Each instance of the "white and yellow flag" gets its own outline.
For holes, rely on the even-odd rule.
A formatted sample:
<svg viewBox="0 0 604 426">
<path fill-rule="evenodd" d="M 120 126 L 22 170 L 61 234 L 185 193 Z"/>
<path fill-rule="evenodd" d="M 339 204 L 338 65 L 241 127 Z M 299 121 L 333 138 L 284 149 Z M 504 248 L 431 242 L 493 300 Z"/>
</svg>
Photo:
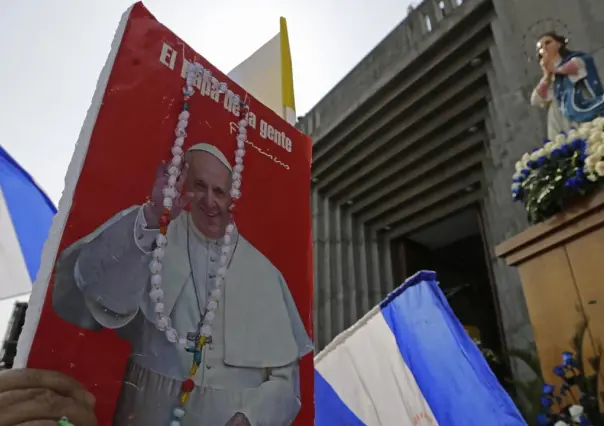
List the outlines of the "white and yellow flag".
<svg viewBox="0 0 604 426">
<path fill-rule="evenodd" d="M 230 72 L 228 76 L 253 96 L 275 112 L 293 126 L 296 121 L 292 65 L 286 20 L 281 16 L 280 21 L 280 32 Z"/>
</svg>

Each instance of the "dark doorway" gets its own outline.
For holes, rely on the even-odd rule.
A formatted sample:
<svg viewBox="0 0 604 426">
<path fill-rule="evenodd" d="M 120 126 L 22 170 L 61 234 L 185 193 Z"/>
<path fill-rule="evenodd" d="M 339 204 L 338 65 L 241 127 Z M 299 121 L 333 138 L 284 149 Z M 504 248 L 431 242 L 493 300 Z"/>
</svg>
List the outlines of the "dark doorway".
<svg viewBox="0 0 604 426">
<path fill-rule="evenodd" d="M 453 311 L 472 336 L 480 340 L 483 346 L 500 355 L 504 349 L 500 325 L 493 292 L 493 285 L 486 255 L 478 207 L 465 210 L 413 233 L 397 243 L 394 252 L 397 278 L 399 283 L 419 270 L 432 270 L 436 272 L 441 288 L 445 294 Z M 502 380 L 506 367 L 499 369 L 492 365 L 494 371 Z"/>
</svg>

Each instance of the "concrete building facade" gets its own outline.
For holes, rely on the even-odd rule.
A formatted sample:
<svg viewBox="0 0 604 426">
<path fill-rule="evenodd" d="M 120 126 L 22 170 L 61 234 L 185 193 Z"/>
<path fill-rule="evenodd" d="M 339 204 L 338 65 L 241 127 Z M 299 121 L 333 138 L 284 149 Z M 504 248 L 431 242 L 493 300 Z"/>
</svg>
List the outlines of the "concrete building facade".
<svg viewBox="0 0 604 426">
<path fill-rule="evenodd" d="M 313 137 L 312 208 L 314 238 L 315 288 L 314 310 L 315 338 L 319 349 L 361 317 L 413 271 L 403 252 L 417 242 L 433 251 L 478 232 L 482 237 L 492 295 L 489 301 L 497 315 L 502 344 L 516 348 L 531 347 L 533 338 L 518 273 L 495 257 L 493 247 L 527 227 L 524 210 L 511 200 L 510 185 L 515 163 L 523 153 L 536 147 L 545 135 L 545 112 L 529 106 L 530 94 L 541 73 L 534 57 L 536 37 L 551 29 L 570 37 L 570 47 L 593 53 L 600 68 L 604 71 L 604 3 L 600 0 L 530 0 L 426 0 L 417 7 L 327 95 L 299 121 L 299 128 Z"/>
</svg>

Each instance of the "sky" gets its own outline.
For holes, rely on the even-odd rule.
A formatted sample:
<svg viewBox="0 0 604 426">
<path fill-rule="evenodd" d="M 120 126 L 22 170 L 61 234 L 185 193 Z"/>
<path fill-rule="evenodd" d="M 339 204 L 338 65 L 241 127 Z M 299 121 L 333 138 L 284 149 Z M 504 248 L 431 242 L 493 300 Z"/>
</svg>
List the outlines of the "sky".
<svg viewBox="0 0 604 426">
<path fill-rule="evenodd" d="M 127 0 L 0 0 L 0 143 L 33 177 L 57 206 L 64 186 L 64 177 L 96 85 L 97 78 L 106 60 L 114 34 L 122 14 L 134 2 Z M 291 0 L 235 0 L 210 2 L 206 0 L 148 0 L 144 3 L 154 16 L 225 74 L 279 32 L 279 16 L 287 18 L 293 65 L 297 115 L 303 115 L 316 104 L 406 16 L 408 6 L 417 1 L 401 0 Z M 15 300 L 0 301 L 0 342 L 4 337 L 4 332 Z"/>
</svg>

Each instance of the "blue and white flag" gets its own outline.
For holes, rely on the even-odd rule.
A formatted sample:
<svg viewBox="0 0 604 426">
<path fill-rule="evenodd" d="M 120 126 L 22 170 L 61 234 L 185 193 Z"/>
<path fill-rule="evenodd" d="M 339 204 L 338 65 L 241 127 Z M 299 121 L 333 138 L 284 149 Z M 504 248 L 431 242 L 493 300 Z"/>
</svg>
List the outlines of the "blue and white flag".
<svg viewBox="0 0 604 426">
<path fill-rule="evenodd" d="M 35 279 L 40 263 L 43 246 L 49 232 L 56 209 L 54 205 L 22 167 L 0 146 L 0 301 L 30 292 L 32 283 Z"/>
<path fill-rule="evenodd" d="M 525 422 L 511 399 L 501 386 L 481 353 L 452 311 L 438 285 L 435 272 L 422 271 L 410 278 L 350 329 L 342 333 L 315 358 L 315 382 L 316 426 L 526 426 Z"/>
</svg>

